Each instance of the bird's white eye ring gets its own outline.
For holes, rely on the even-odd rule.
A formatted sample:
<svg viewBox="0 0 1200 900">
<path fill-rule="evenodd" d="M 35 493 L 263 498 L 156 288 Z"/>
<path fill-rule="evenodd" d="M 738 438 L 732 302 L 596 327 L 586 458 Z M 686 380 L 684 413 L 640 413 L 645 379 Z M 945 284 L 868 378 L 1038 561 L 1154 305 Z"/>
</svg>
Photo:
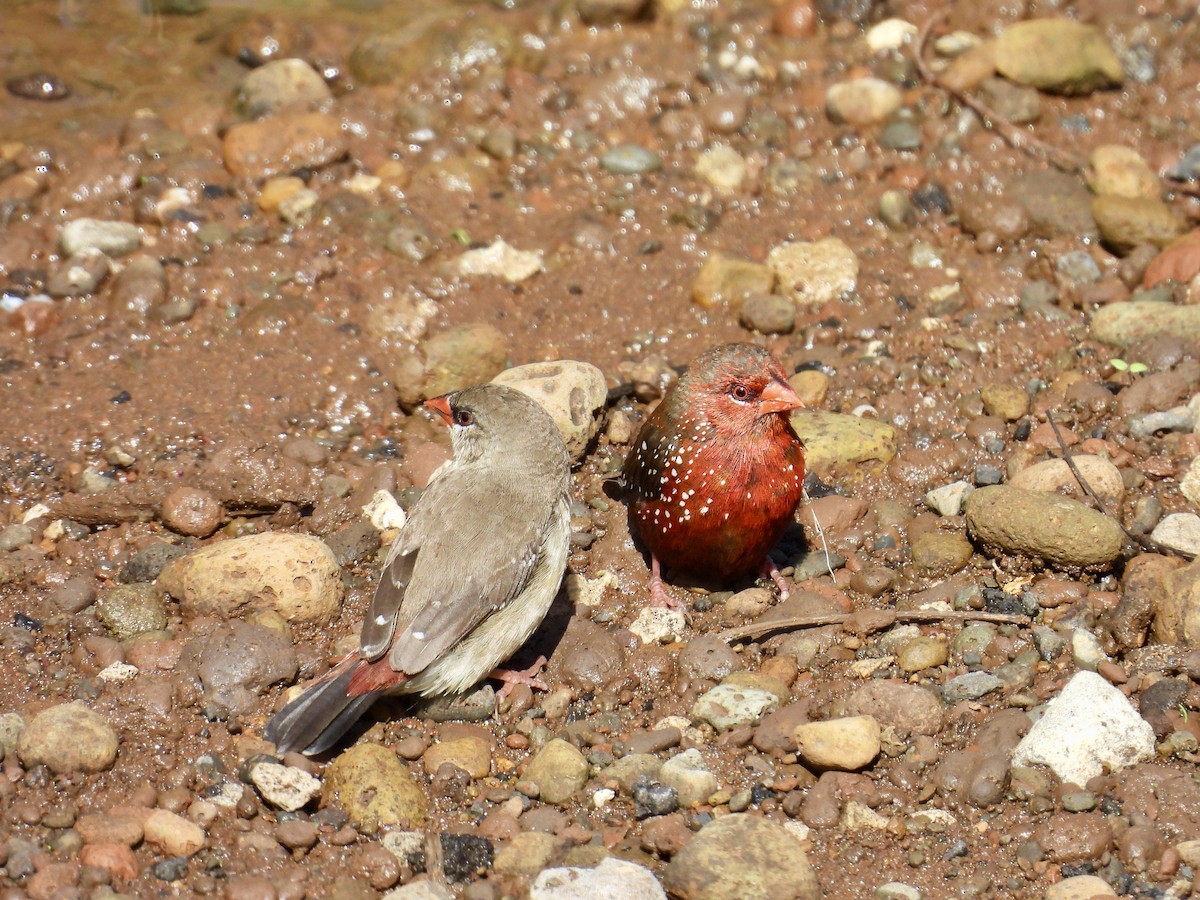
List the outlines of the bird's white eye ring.
<svg viewBox="0 0 1200 900">
<path fill-rule="evenodd" d="M 454 424 L 462 427 L 466 427 L 474 424 L 474 417 L 470 411 L 463 409 L 456 409 L 453 413 L 453 418 Z"/>
<path fill-rule="evenodd" d="M 751 392 L 746 385 L 738 383 L 733 385 L 729 391 L 729 395 L 734 399 L 740 402 L 744 402 L 750 398 Z"/>
</svg>

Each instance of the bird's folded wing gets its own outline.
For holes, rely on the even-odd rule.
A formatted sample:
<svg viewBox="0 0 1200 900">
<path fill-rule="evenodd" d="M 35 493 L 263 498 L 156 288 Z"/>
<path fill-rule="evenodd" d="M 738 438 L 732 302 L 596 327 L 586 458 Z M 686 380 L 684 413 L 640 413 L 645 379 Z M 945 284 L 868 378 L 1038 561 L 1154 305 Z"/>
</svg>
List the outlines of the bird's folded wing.
<svg viewBox="0 0 1200 900">
<path fill-rule="evenodd" d="M 659 499 L 662 493 L 662 476 L 664 467 L 670 461 L 662 455 L 667 446 L 667 439 L 656 417 L 652 416 L 647 421 L 640 432 L 632 450 L 628 454 L 623 470 L 623 480 L 626 488 L 634 493 L 636 499 L 644 501 L 653 501 Z"/>
<path fill-rule="evenodd" d="M 394 557 L 378 588 L 369 612 L 392 623 L 390 662 L 392 669 L 412 675 L 419 673 L 465 637 L 486 616 L 510 603 L 525 587 L 540 558 L 553 499 L 522 493 L 504 484 L 493 485 L 485 498 L 476 491 L 459 490 L 455 479 L 446 478 L 430 486 L 429 502 L 422 502 L 402 534 L 405 544 Z"/>
</svg>

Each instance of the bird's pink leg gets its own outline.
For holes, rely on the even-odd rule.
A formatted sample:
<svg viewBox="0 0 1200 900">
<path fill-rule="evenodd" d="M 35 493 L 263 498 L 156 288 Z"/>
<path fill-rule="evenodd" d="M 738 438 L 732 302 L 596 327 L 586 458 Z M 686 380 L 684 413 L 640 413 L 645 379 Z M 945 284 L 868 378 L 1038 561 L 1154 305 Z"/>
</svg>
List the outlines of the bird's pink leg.
<svg viewBox="0 0 1200 900">
<path fill-rule="evenodd" d="M 547 661 L 546 656 L 539 656 L 537 660 L 525 670 L 494 669 L 487 677 L 504 683 L 497 693 L 497 700 L 504 700 L 516 685 L 523 684 L 546 692 L 550 689 L 539 676 Z"/>
<path fill-rule="evenodd" d="M 650 591 L 651 595 L 651 606 L 670 609 L 686 613 L 687 606 L 685 602 L 677 599 L 668 592 L 661 578 L 659 559 L 652 554 L 651 577 Z"/>
<path fill-rule="evenodd" d="M 790 586 L 778 567 L 768 555 L 764 560 L 760 568 L 760 577 L 769 577 L 778 588 L 781 601 L 787 600 L 790 593 Z"/>
</svg>

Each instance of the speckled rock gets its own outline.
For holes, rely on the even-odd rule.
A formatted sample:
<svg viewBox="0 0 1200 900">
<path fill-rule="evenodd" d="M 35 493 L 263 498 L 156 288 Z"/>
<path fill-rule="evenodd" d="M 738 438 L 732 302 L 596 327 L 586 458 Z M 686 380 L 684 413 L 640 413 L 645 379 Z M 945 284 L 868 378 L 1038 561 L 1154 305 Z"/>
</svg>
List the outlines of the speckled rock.
<svg viewBox="0 0 1200 900">
<path fill-rule="evenodd" d="M 434 776 L 442 764 L 448 762 L 477 779 L 486 777 L 490 771 L 492 748 L 489 742 L 481 736 L 473 735 L 466 735 L 436 742 L 425 751 L 423 761 L 427 774 Z"/>
<path fill-rule="evenodd" d="M 1153 729 L 1134 709 L 1121 691 L 1096 673 L 1083 671 L 1073 676 L 1057 697 L 1048 703 L 1043 714 L 1013 752 L 1013 766 L 1046 765 L 1063 781 L 1083 785 L 1091 778 L 1106 771 L 1116 772 L 1154 757 L 1155 745 Z"/>
<path fill-rule="evenodd" d="M 531 277 L 544 269 L 543 254 L 541 250 L 520 250 L 511 246 L 502 239 L 498 239 L 488 246 L 464 251 L 455 263 L 455 268 L 458 274 L 465 277 L 479 276 L 494 277 L 510 283 L 518 283 Z"/>
<path fill-rule="evenodd" d="M 314 536 L 286 533 L 264 533 L 208 545 L 168 564 L 158 578 L 158 585 L 178 600 L 185 615 L 231 618 L 249 609 L 273 609 L 290 622 L 328 624 L 339 611 L 343 592 L 339 568 L 333 553 L 324 542 Z"/>
<path fill-rule="evenodd" d="M 1091 334 L 1096 340 L 1123 348 L 1131 346 L 1148 336 L 1160 333 L 1173 334 L 1185 340 L 1200 340 L 1200 305 L 1179 306 L 1169 302 L 1153 301 L 1135 301 L 1111 304 L 1098 309 L 1092 319 Z"/>
<path fill-rule="evenodd" d="M 166 603 L 161 591 L 152 584 L 115 584 L 101 596 L 97 605 L 101 621 L 117 640 L 124 640 L 146 632 L 158 631 L 166 627 L 167 621 Z"/>
<path fill-rule="evenodd" d="M 682 611 L 647 606 L 640 610 L 636 619 L 630 624 L 629 629 L 643 644 L 672 643 L 686 630 L 686 619 Z"/>
<path fill-rule="evenodd" d="M 948 532 L 928 532 L 919 536 L 912 544 L 912 562 L 922 573 L 934 575 L 949 575 L 962 569 L 970 560 L 973 554 L 973 548 L 964 535 Z"/>
<path fill-rule="evenodd" d="M 1050 494 L 995 484 L 978 490 L 966 501 L 966 518 L 969 531 L 975 541 L 1002 551 L 1037 557 L 1049 563 L 1065 567 L 1097 568 L 1107 566 L 1119 556 L 1124 542 L 1124 533 L 1117 522 L 1076 501 Z"/>
<path fill-rule="evenodd" d="M 721 195 L 731 195 L 740 190 L 748 174 L 747 162 L 737 151 L 725 144 L 718 144 L 705 150 L 698 156 L 694 169 L 694 175 Z"/>
<path fill-rule="evenodd" d="M 291 812 L 301 809 L 321 793 L 321 780 L 297 767 L 264 762 L 254 766 L 250 773 L 251 781 L 265 800 L 273 807 Z"/>
<path fill-rule="evenodd" d="M 515 835 L 495 856 L 494 869 L 499 874 L 534 877 L 562 856 L 571 845 L 569 839 L 539 831 L 527 831 Z"/>
<path fill-rule="evenodd" d="M 670 894 L 683 900 L 740 900 L 747 897 L 766 897 L 793 900 L 816 900 L 823 896 L 801 840 L 783 826 L 763 818 L 746 815 L 728 815 L 710 823 L 674 857 L 664 873 L 663 884 Z"/>
<path fill-rule="evenodd" d="M 720 684 L 698 698 L 692 709 L 692 716 L 694 720 L 707 722 L 719 731 L 725 731 L 737 727 L 757 724 L 763 717 L 776 709 L 780 699 L 771 692 L 758 688 L 743 687 L 731 684 Z"/>
<path fill-rule="evenodd" d="M 995 41 L 994 58 L 997 71 L 1012 81 L 1059 93 L 1076 95 L 1090 93 L 1098 88 L 1119 84 L 1123 77 L 1123 70 L 1119 59 L 1099 28 L 1068 19 L 1034 19 L 1009 25 Z"/>
<path fill-rule="evenodd" d="M 859 270 L 858 256 L 839 238 L 827 238 L 819 241 L 786 243 L 772 248 L 768 255 L 767 263 L 778 279 L 780 291 L 800 305 L 825 303 L 855 289 Z"/>
<path fill-rule="evenodd" d="M 606 857 L 595 868 L 565 867 L 545 869 L 537 877 L 530 890 L 530 900 L 597 900 L 602 897 L 608 900 L 666 900 L 666 895 L 651 871 L 643 866 L 613 857 Z"/>
<path fill-rule="evenodd" d="M 505 384 L 530 396 L 549 413 L 557 426 L 573 459 L 581 458 L 598 430 L 607 400 L 607 386 L 603 373 L 591 363 L 572 360 L 560 360 L 551 362 L 527 364 L 503 371 L 493 379 L 494 383 Z"/>
<path fill-rule="evenodd" d="M 16 744 L 17 754 L 26 767 L 44 765 L 57 774 L 101 772 L 111 768 L 117 756 L 118 744 L 117 735 L 104 718 L 79 701 L 50 707 L 35 715 L 21 732 Z"/>
<path fill-rule="evenodd" d="M 853 771 L 868 765 L 877 757 L 881 749 L 881 730 L 879 722 L 873 716 L 852 716 L 802 724 L 795 728 L 794 737 L 800 756 L 810 765 L 820 769 L 831 769 Z"/>
<path fill-rule="evenodd" d="M 844 414 L 821 411 L 799 411 L 790 417 L 791 424 L 806 445 L 806 464 L 809 470 L 825 478 L 837 473 L 852 473 L 860 468 L 870 471 L 881 470 L 894 457 L 897 449 L 897 433 L 894 427 L 878 420 Z"/>
<path fill-rule="evenodd" d="M 941 730 L 944 711 L 942 701 L 931 691 L 918 685 L 884 681 L 872 681 L 853 691 L 846 703 L 846 712 L 850 715 L 870 715 L 885 725 L 891 725 L 901 730 L 924 735 L 935 735 Z"/>
<path fill-rule="evenodd" d="M 326 771 L 322 793 L 322 805 L 336 805 L 343 809 L 361 831 L 372 833 L 384 827 L 393 826 L 404 829 L 421 828 L 427 817 L 428 803 L 425 790 L 391 750 L 376 744 L 361 744 L 351 748 L 334 759 Z"/>
<path fill-rule="evenodd" d="M 1200 647 L 1200 559 L 1176 568 L 1164 561 L 1145 569 L 1149 577 L 1145 590 L 1151 595 L 1154 609 L 1153 632 L 1156 639 L 1164 643 Z"/>
<path fill-rule="evenodd" d="M 993 382 L 984 386 L 980 392 L 980 399 L 987 414 L 1001 417 L 1008 421 L 1016 421 L 1028 413 L 1030 405 L 1029 393 L 1018 385 Z"/>
<path fill-rule="evenodd" d="M 882 123 L 903 104 L 903 95 L 896 85 L 877 77 L 862 77 L 853 80 L 835 83 L 827 91 L 825 101 L 826 111 L 832 121 L 854 125 L 868 125 Z"/>
<path fill-rule="evenodd" d="M 531 759 L 522 779 L 537 785 L 539 799 L 552 804 L 565 804 L 586 783 L 589 772 L 588 761 L 578 749 L 565 740 L 555 739 L 547 744 Z"/>
</svg>

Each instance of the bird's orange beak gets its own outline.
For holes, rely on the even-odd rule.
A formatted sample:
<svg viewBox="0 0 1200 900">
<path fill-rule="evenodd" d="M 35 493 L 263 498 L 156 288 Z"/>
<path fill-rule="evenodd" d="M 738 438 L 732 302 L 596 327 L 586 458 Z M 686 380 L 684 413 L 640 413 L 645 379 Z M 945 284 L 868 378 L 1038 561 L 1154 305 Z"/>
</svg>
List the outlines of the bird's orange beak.
<svg viewBox="0 0 1200 900">
<path fill-rule="evenodd" d="M 428 409 L 436 413 L 443 419 L 446 424 L 451 424 L 453 415 L 450 403 L 453 393 L 448 393 L 425 401 L 424 406 Z"/>
<path fill-rule="evenodd" d="M 803 404 L 793 388 L 783 379 L 776 377 L 767 383 L 760 396 L 760 408 L 766 413 L 783 413 L 802 408 Z"/>
</svg>

